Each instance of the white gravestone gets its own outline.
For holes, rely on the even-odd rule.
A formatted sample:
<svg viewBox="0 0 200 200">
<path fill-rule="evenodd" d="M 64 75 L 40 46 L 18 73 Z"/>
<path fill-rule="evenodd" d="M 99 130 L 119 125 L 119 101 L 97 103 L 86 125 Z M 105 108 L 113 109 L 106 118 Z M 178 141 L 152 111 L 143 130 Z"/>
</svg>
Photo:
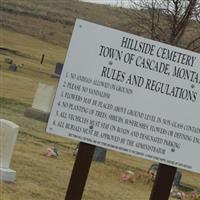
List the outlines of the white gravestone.
<svg viewBox="0 0 200 200">
<path fill-rule="evenodd" d="M 10 169 L 10 163 L 12 158 L 13 150 L 15 145 L 18 132 L 19 128 L 19 126 L 12 122 L 4 119 L 0 119 L 0 181 L 4 181 L 11 182 L 15 181 L 16 173 L 16 171 Z"/>
<path fill-rule="evenodd" d="M 38 87 L 33 100 L 32 107 L 26 109 L 26 110 L 24 114 L 25 116 L 29 117 L 42 121 L 46 122 L 48 121 L 49 115 L 52 105 L 56 90 L 56 87 L 54 86 L 41 83 L 39 83 Z"/>
<path fill-rule="evenodd" d="M 34 97 L 33 104 L 32 103 L 32 108 L 46 112 L 50 112 L 52 105 L 55 94 L 55 87 L 50 85 L 42 84 L 44 83 L 39 83 L 36 93 Z"/>
</svg>

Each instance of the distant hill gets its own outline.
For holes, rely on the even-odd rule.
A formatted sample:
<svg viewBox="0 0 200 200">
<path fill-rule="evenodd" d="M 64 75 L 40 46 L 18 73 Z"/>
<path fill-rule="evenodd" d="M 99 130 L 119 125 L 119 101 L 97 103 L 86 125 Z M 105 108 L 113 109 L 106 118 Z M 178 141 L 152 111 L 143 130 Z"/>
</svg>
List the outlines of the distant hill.
<svg viewBox="0 0 200 200">
<path fill-rule="evenodd" d="M 135 26 L 129 27 L 130 23 L 130 18 L 121 11 L 128 11 L 124 8 L 115 7 L 107 5 L 92 4 L 90 3 L 82 2 L 78 0 L 1 0 L 0 9 L 0 25 L 18 32 L 30 35 L 49 42 L 65 47 L 67 46 L 71 35 L 74 23 L 76 18 L 80 18 L 97 23 L 122 30 L 137 33 L 138 27 Z M 181 41 L 181 46 L 186 46 L 187 43 L 200 34 L 200 25 L 193 23 L 192 22 Z M 148 33 L 144 33 L 143 36 L 148 37 Z"/>
<path fill-rule="evenodd" d="M 0 21 L 0 25 L 18 32 L 28 34 L 59 45 L 66 46 L 66 42 L 68 41 L 72 31 L 74 23 L 76 18 L 79 18 L 95 22 L 100 24 L 109 26 L 119 28 L 119 22 L 124 18 L 120 12 L 119 13 L 119 8 L 114 8 L 110 6 L 92 4 L 83 2 L 79 2 L 78 0 L 37 0 L 1 0 L 0 9 L 0 13 L 1 17 Z"/>
</svg>

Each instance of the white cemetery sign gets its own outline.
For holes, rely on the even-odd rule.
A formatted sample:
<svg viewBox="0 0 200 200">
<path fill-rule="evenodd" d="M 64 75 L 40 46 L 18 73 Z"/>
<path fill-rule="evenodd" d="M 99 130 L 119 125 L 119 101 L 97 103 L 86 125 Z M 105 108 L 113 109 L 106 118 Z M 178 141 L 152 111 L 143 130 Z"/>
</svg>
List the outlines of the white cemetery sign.
<svg viewBox="0 0 200 200">
<path fill-rule="evenodd" d="M 72 36 L 68 52 L 64 65 L 47 128 L 47 132 L 61 136 L 73 138 L 84 142 L 138 156 L 147 159 L 173 166 L 200 173 L 200 161 L 197 156 L 200 151 L 200 122 L 199 118 L 200 98 L 200 55 L 193 52 L 116 30 L 81 20 L 77 20 L 75 26 Z"/>
<path fill-rule="evenodd" d="M 15 144 L 19 128 L 19 126 L 12 122 L 4 119 L 0 119 L 0 180 L 5 181 L 13 182 L 15 179 L 16 173 L 14 170 L 10 169 L 10 164 L 12 157 L 13 151 Z"/>
</svg>

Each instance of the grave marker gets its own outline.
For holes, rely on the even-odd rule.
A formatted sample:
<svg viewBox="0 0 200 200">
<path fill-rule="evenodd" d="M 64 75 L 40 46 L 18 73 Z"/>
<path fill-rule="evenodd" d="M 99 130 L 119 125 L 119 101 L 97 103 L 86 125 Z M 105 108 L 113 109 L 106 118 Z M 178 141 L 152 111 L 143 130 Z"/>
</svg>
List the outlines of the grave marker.
<svg viewBox="0 0 200 200">
<path fill-rule="evenodd" d="M 56 63 L 54 71 L 52 77 L 56 78 L 60 78 L 60 76 L 62 72 L 63 67 L 63 63 Z"/>
<path fill-rule="evenodd" d="M 180 186 L 182 175 L 181 171 L 177 170 L 173 181 L 173 186 L 176 186 L 178 189 Z M 153 163 L 155 164 L 152 164 L 148 170 L 148 173 L 152 174 L 152 179 L 154 182 L 155 178 L 154 175 L 156 176 L 159 166 L 159 164 L 155 163 L 157 164 Z"/>
<path fill-rule="evenodd" d="M 5 57 L 4 62 L 8 64 L 12 64 L 13 62 L 14 61 L 10 58 L 6 58 Z"/>
<path fill-rule="evenodd" d="M 41 121 L 47 122 L 49 117 L 50 109 L 51 111 L 52 104 L 55 94 L 56 89 L 55 86 L 49 85 L 43 83 L 39 83 L 38 86 L 38 87 L 33 100 L 32 107 L 25 110 L 25 111 L 24 115 Z"/>
<path fill-rule="evenodd" d="M 17 65 L 13 63 L 14 64 L 10 64 L 9 69 L 11 71 L 12 71 L 16 72 L 17 70 Z"/>
<path fill-rule="evenodd" d="M 105 162 L 106 158 L 106 156 L 107 150 L 104 148 L 96 146 L 93 157 L 93 160 L 99 162 Z"/>
<path fill-rule="evenodd" d="M 104 148 L 96 146 L 95 149 L 93 157 L 93 161 L 101 162 L 105 162 L 106 158 L 106 156 L 107 150 Z M 79 148 L 80 143 L 78 143 L 73 153 L 74 156 L 76 156 Z"/>
<path fill-rule="evenodd" d="M 4 119 L 0 119 L 0 180 L 3 181 L 10 182 L 14 182 L 15 180 L 16 175 L 16 171 L 10 169 L 10 164 L 12 157 L 14 147 L 16 142 L 17 136 L 19 130 L 19 126 L 12 122 Z"/>
</svg>

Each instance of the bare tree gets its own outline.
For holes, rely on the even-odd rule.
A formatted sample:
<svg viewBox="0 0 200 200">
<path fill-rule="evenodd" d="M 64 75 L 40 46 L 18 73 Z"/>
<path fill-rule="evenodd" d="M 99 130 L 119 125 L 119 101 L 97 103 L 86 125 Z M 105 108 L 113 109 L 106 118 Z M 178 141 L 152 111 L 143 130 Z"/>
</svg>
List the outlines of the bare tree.
<svg viewBox="0 0 200 200">
<path fill-rule="evenodd" d="M 121 9 L 128 17 L 127 23 L 123 24 L 125 30 L 130 32 L 149 37 L 152 39 L 168 43 L 186 48 L 197 51 L 200 51 L 200 0 L 138 0 L 129 0 L 129 9 Z"/>
</svg>

